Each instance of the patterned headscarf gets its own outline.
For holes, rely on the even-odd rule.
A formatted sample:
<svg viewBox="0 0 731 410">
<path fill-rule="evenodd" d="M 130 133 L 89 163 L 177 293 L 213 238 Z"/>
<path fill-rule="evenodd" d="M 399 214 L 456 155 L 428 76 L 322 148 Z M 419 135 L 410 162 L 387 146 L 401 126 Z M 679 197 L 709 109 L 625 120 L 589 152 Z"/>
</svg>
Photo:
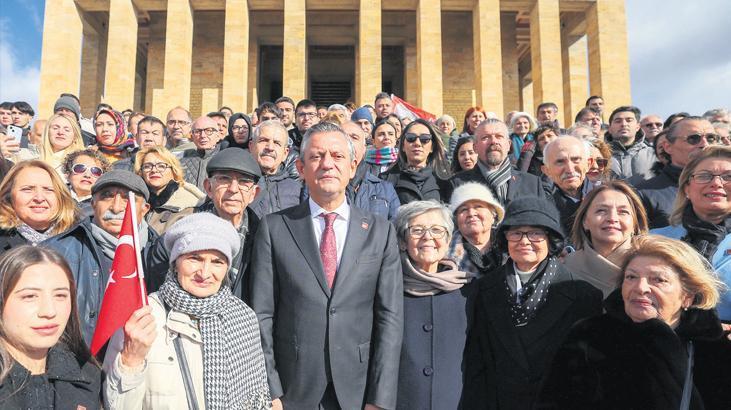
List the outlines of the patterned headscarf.
<svg viewBox="0 0 731 410">
<path fill-rule="evenodd" d="M 102 152 L 109 154 L 114 154 L 132 148 L 135 143 L 134 139 L 126 132 L 124 119 L 120 113 L 116 111 L 107 109 L 101 109 L 95 114 L 94 119 L 95 124 L 100 114 L 106 114 L 112 117 L 116 126 L 116 131 L 115 138 L 112 144 L 103 144 L 97 137 L 97 145 Z"/>
</svg>

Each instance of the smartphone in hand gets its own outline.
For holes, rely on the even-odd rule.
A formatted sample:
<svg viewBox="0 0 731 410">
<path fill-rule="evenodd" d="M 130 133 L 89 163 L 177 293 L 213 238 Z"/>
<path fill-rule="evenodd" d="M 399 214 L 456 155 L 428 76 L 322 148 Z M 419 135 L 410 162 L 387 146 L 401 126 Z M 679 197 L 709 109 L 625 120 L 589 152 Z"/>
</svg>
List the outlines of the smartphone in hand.
<svg viewBox="0 0 731 410">
<path fill-rule="evenodd" d="M 22 132 L 23 134 L 23 129 L 12 124 L 7 126 L 7 135 L 13 138 L 17 144 L 21 144 Z"/>
</svg>

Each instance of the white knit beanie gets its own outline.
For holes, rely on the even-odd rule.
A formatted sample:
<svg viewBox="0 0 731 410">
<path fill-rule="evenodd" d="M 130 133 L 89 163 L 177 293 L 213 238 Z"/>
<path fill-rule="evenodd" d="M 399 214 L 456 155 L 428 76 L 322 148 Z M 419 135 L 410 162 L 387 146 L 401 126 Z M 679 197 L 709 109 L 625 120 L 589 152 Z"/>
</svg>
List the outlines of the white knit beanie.
<svg viewBox="0 0 731 410">
<path fill-rule="evenodd" d="M 200 250 L 216 250 L 224 254 L 230 266 L 234 255 L 239 251 L 241 244 L 241 239 L 231 223 L 207 212 L 195 213 L 180 220 L 167 230 L 164 236 L 164 244 L 170 255 L 169 260 L 171 264 L 181 255 Z"/>
<path fill-rule="evenodd" d="M 451 212 L 455 213 L 458 208 L 464 203 L 470 200 L 477 200 L 488 204 L 494 211 L 497 214 L 496 223 L 500 223 L 503 219 L 504 215 L 504 209 L 494 197 L 491 192 L 485 185 L 475 182 L 469 182 L 461 185 L 454 189 L 449 206 Z"/>
</svg>

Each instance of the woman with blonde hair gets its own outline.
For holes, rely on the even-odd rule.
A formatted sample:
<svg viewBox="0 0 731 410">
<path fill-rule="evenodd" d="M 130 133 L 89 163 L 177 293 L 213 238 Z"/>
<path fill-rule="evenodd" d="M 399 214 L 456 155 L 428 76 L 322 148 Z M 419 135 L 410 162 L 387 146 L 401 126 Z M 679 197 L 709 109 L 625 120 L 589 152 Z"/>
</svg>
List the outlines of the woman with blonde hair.
<svg viewBox="0 0 731 410">
<path fill-rule="evenodd" d="M 551 369 L 545 379 L 537 408 L 576 409 L 598 408 L 691 409 L 731 409 L 731 396 L 726 392 L 731 383 L 731 341 L 724 337 L 721 324 L 714 308 L 720 300 L 720 293 L 724 286 L 704 259 L 690 246 L 683 242 L 655 235 L 644 235 L 636 238 L 621 271 L 620 287 L 605 300 L 605 314 L 576 324 L 556 354 Z"/>
<path fill-rule="evenodd" d="M 18 163 L 9 172 L 0 185 L 0 253 L 17 246 L 25 244 L 37 244 L 51 237 L 66 231 L 78 221 L 79 211 L 68 189 L 55 170 L 48 164 L 40 160 L 30 160 Z"/>
<path fill-rule="evenodd" d="M 150 210 L 146 217 L 149 225 L 159 233 L 163 234 L 163 229 L 183 210 L 200 204 L 207 196 L 194 185 L 184 181 L 184 172 L 177 157 L 166 148 L 154 146 L 142 149 L 136 155 L 135 159 L 134 172 L 144 180 L 150 191 Z"/>
<path fill-rule="evenodd" d="M 524 144 L 527 142 L 533 141 L 534 137 L 533 132 L 536 130 L 537 126 L 536 120 L 529 114 L 525 112 L 518 112 L 512 115 L 510 124 L 509 124 L 511 132 L 510 137 L 512 144 L 512 150 L 510 155 L 512 164 L 516 164 L 520 156 Z"/>
<path fill-rule="evenodd" d="M 731 243 L 731 170 L 731 146 L 711 145 L 699 152 L 684 168 L 678 180 L 678 193 L 669 220 L 670 226 L 653 230 L 650 232 L 686 242 L 708 260 L 726 285 L 731 285 Z M 723 322 L 731 323 L 731 293 L 726 292 L 723 296 L 717 309 Z"/>
<path fill-rule="evenodd" d="M 65 181 L 67 176 L 63 169 L 65 157 L 72 152 L 84 149 L 84 145 L 80 127 L 76 122 L 63 115 L 57 114 L 53 114 L 48 120 L 43 132 L 41 144 L 39 152 L 39 158 L 53 167 L 61 178 Z"/>
<path fill-rule="evenodd" d="M 571 234 L 573 244 L 578 251 L 568 254 L 564 259 L 564 265 L 578 277 L 588 282 L 602 291 L 605 298 L 615 290 L 621 274 L 621 268 L 627 253 L 631 247 L 631 239 L 635 236 L 647 233 L 648 223 L 642 202 L 632 188 L 622 181 L 611 181 L 595 188 L 584 199 L 576 213 Z"/>
</svg>

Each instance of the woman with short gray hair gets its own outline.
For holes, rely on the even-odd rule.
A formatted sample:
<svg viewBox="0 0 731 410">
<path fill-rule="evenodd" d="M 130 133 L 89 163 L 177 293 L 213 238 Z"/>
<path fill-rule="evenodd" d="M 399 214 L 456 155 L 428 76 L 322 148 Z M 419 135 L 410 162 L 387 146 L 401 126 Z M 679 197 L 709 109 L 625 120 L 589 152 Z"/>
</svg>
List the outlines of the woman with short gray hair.
<svg viewBox="0 0 731 410">
<path fill-rule="evenodd" d="M 458 408 L 462 389 L 462 356 L 468 328 L 467 301 L 472 292 L 472 274 L 460 271 L 454 261 L 446 258 L 449 242 L 454 228 L 451 213 L 447 207 L 435 201 L 415 201 L 400 207 L 395 221 L 399 242 L 404 280 L 404 333 L 399 374 L 397 409 L 435 409 Z"/>
</svg>

